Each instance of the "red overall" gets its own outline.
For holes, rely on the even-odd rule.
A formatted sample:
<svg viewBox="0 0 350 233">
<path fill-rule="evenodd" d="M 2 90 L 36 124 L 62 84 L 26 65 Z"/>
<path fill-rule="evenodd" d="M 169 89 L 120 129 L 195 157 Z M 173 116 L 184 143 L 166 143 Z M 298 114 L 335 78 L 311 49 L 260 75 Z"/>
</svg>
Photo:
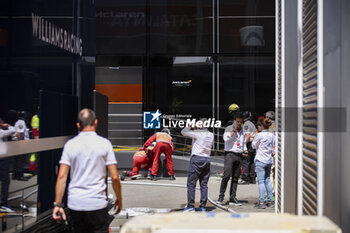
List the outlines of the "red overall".
<svg viewBox="0 0 350 233">
<path fill-rule="evenodd" d="M 133 169 L 129 176 L 133 176 L 138 174 L 140 169 L 140 168 L 144 168 L 148 171 L 150 171 L 152 167 L 152 163 L 151 154 L 153 152 L 148 152 L 147 155 L 145 151 L 139 151 L 137 152 L 136 152 L 133 158 Z"/>
<path fill-rule="evenodd" d="M 167 167 L 168 173 L 170 176 L 174 175 L 173 163 L 172 159 L 173 147 L 172 137 L 169 135 L 165 133 L 156 133 L 149 138 L 144 145 L 142 149 L 147 148 L 151 143 L 155 141 L 157 142 L 155 147 L 153 151 L 154 152 L 154 156 L 152 168 L 152 172 L 151 173 L 156 176 L 158 174 L 159 166 L 159 160 L 161 153 L 164 153 L 166 157 L 167 161 Z"/>
</svg>

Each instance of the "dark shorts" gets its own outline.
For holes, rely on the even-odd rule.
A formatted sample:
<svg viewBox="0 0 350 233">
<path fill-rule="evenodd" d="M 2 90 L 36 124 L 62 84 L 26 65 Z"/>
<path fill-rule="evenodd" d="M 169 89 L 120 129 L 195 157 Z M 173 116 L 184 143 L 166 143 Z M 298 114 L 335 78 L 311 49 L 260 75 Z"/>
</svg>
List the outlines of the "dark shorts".
<svg viewBox="0 0 350 233">
<path fill-rule="evenodd" d="M 102 209 L 93 211 L 76 211 L 69 209 L 72 223 L 73 232 L 76 233 L 109 233 L 108 227 L 109 223 L 109 217 L 107 208 Z"/>
</svg>

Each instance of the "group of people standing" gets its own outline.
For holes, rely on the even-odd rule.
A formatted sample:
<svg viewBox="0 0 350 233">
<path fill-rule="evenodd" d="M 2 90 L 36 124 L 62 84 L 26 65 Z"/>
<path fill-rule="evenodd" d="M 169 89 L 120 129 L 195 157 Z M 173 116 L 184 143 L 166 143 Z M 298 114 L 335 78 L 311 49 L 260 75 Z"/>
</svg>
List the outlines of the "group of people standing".
<svg viewBox="0 0 350 233">
<path fill-rule="evenodd" d="M 270 180 L 271 168 L 273 168 L 274 140 L 274 130 L 273 128 L 274 112 L 270 111 L 253 123 L 249 112 L 240 112 L 238 105 L 230 105 L 232 120 L 226 128 L 223 137 L 225 147 L 224 166 L 224 170 L 219 192 L 218 204 L 224 204 L 224 200 L 225 194 L 229 180 L 231 179 L 228 204 L 238 206 L 243 205 L 236 197 L 238 184 L 255 184 L 257 176 L 259 187 L 259 200 L 256 204 L 257 208 L 262 209 L 274 206 L 272 185 Z M 194 207 L 195 191 L 197 181 L 199 180 L 201 192 L 199 211 L 205 211 L 207 199 L 208 190 L 207 186 L 210 174 L 210 155 L 214 139 L 214 135 L 207 128 L 203 127 L 200 128 L 194 127 L 192 128 L 185 128 L 181 131 L 181 135 L 192 138 L 192 143 L 191 156 L 187 176 L 187 205 L 184 211 L 187 212 L 195 211 Z M 132 172 L 123 171 L 122 176 L 122 181 L 127 175 L 136 180 L 141 166 L 148 171 L 147 178 L 155 180 L 159 167 L 159 158 L 161 153 L 164 153 L 166 157 L 168 173 L 171 180 L 175 180 L 173 164 L 171 157 L 174 149 L 172 140 L 169 129 L 163 129 L 162 132 L 156 133 L 149 138 L 140 150 L 135 153 Z M 267 199 L 265 202 L 265 189 L 267 192 Z M 151 144 L 156 142 L 155 146 Z M 207 119 L 200 119 L 204 121 Z"/>
<path fill-rule="evenodd" d="M 60 167 L 56 184 L 55 199 L 52 217 L 59 222 L 68 218 L 64 209 L 63 201 L 68 175 L 70 173 L 70 180 L 68 188 L 68 204 L 74 232 L 108 232 L 108 217 L 106 191 L 106 166 L 110 174 L 113 188 L 117 198 L 114 204 L 118 214 L 123 207 L 120 178 L 117 169 L 117 163 L 111 143 L 106 139 L 96 135 L 97 120 L 94 112 L 89 109 L 84 109 L 79 113 L 77 125 L 81 132 L 65 144 L 60 162 Z M 270 119 L 265 118 L 261 120 L 256 131 L 247 139 L 242 127 L 243 117 L 236 111 L 233 123 L 227 127 L 223 137 L 225 143 L 224 176 L 221 182 L 218 204 L 223 202 L 228 180 L 232 177 L 230 192 L 229 204 L 240 205 L 236 197 L 236 193 L 242 158 L 249 153 L 247 145 L 249 141 L 252 148 L 256 150 L 256 155 L 254 159 L 259 186 L 259 197 L 258 208 L 266 208 L 266 206 L 273 206 L 272 189 L 269 177 L 273 160 L 274 134 L 268 130 L 272 123 Z M 208 194 L 208 184 L 210 173 L 210 156 L 214 139 L 214 134 L 204 127 L 182 128 L 181 135 L 192 138 L 191 156 L 187 176 L 187 205 L 183 212 L 190 212 L 195 211 L 194 205 L 195 201 L 195 190 L 197 181 L 199 180 L 201 193 L 199 211 L 205 211 Z M 166 128 L 162 131 L 152 135 L 134 156 L 134 165 L 133 176 L 138 174 L 140 167 L 144 166 L 150 173 L 150 177 L 154 179 L 157 175 L 159 167 L 159 157 L 161 153 L 165 154 L 167 161 L 167 169 L 171 179 L 175 179 L 171 156 L 174 148 L 170 133 Z M 267 203 L 263 200 L 267 189 L 268 196 Z M 156 141 L 154 148 L 149 146 Z M 143 158 L 150 156 L 148 160 Z"/>
<path fill-rule="evenodd" d="M 259 187 L 259 200 L 254 207 L 261 209 L 268 207 L 273 207 L 274 203 L 270 178 L 273 161 L 275 140 L 273 124 L 274 113 L 271 111 L 267 112 L 264 117 L 260 118 L 257 122 L 257 127 L 250 121 L 249 112 L 240 113 L 238 105 L 234 104 L 229 107 L 229 112 L 233 117 L 232 124 L 226 127 L 223 137 L 225 144 L 224 171 L 220 187 L 219 197 L 217 201 L 218 204 L 223 204 L 226 189 L 228 182 L 231 178 L 230 194 L 228 204 L 238 206 L 243 205 L 236 196 L 239 177 L 241 177 L 241 184 L 255 183 L 257 175 Z M 267 192 L 267 200 L 265 203 L 265 189 Z"/>
<path fill-rule="evenodd" d="M 77 125 L 80 133 L 65 144 L 62 155 L 56 185 L 54 208 L 52 216 L 56 220 L 67 219 L 62 203 L 68 177 L 70 173 L 70 180 L 68 188 L 68 206 L 72 219 L 75 232 L 88 232 L 92 229 L 103 232 L 108 232 L 108 217 L 106 193 L 106 168 L 108 168 L 112 182 L 112 186 L 117 197 L 114 205 L 118 214 L 123 207 L 121 192 L 121 185 L 119 175 L 117 171 L 117 163 L 111 143 L 106 139 L 101 137 L 96 134 L 97 121 L 95 113 L 89 109 L 84 109 L 79 113 Z M 272 187 L 270 181 L 271 168 L 273 163 L 274 145 L 275 141 L 274 134 L 270 129 L 273 123 L 268 115 L 257 123 L 257 131 L 245 115 L 235 109 L 232 123 L 226 127 L 223 137 L 225 144 L 224 172 L 219 191 L 218 204 L 223 203 L 228 182 L 232 177 L 228 204 L 242 205 L 236 197 L 238 181 L 241 171 L 242 162 L 247 158 L 245 167 L 249 170 L 242 177 L 244 181 L 254 183 L 255 179 L 251 172 L 254 163 L 259 185 L 259 200 L 256 208 L 266 208 L 266 206 L 273 206 Z M 183 212 L 194 211 L 196 183 L 199 179 L 201 194 L 199 211 L 205 211 L 208 195 L 208 183 L 210 175 L 210 156 L 214 140 L 214 134 L 204 127 L 183 128 L 181 134 L 192 139 L 191 156 L 187 176 L 187 205 Z M 171 180 L 175 180 L 172 156 L 174 149 L 173 141 L 169 129 L 164 129 L 150 137 L 134 156 L 133 171 L 121 176 L 134 176 L 138 174 L 141 167 L 147 168 L 149 179 L 155 180 L 158 174 L 160 154 L 164 153 L 167 161 L 166 166 Z M 29 139 L 27 126 L 24 117 L 20 115 L 18 120 L 6 124 L 0 118 L 0 141 L 23 140 Z M 9 180 L 9 172 L 4 170 L 10 167 L 5 164 L 1 164 L 1 211 L 11 211 L 7 204 L 7 196 Z M 5 158 L 0 161 L 1 163 L 8 162 Z M 265 201 L 265 189 L 267 193 L 267 201 Z M 34 131 L 38 133 L 38 127 Z"/>
<path fill-rule="evenodd" d="M 250 119 L 248 112 L 240 113 L 238 105 L 234 104 L 229 107 L 229 112 L 233 118 L 229 125 L 226 128 L 223 137 L 225 145 L 224 170 L 219 192 L 218 204 L 223 204 L 228 182 L 231 178 L 231 184 L 228 204 L 238 206 L 242 205 L 236 196 L 239 177 L 242 178 L 241 184 L 256 183 L 256 175 L 258 179 L 259 189 L 259 200 L 255 205 L 256 208 L 263 209 L 274 206 L 271 181 L 270 180 L 271 168 L 273 164 L 274 149 L 275 139 L 273 126 L 274 112 L 270 111 L 266 113 L 264 117 L 260 118 L 257 123 L 257 129 Z M 201 197 L 200 202 L 199 211 L 205 211 L 206 201 L 207 203 L 208 188 L 207 186 L 210 174 L 210 155 L 214 139 L 214 135 L 207 129 L 203 127 L 201 128 L 186 128 L 181 131 L 182 135 L 192 138 L 191 158 L 188 170 L 187 181 L 187 205 L 183 212 L 190 212 L 195 211 L 194 204 L 195 190 L 197 179 L 200 183 Z M 265 189 L 267 193 L 267 201 L 265 201 Z"/>
</svg>

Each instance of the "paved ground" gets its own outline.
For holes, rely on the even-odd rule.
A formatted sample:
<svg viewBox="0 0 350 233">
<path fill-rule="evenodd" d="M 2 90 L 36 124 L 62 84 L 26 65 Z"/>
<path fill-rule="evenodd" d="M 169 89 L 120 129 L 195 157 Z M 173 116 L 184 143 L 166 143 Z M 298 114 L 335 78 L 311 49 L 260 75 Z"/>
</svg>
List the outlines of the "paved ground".
<svg viewBox="0 0 350 233">
<path fill-rule="evenodd" d="M 113 232 L 117 232 L 123 224 L 135 215 L 165 212 L 182 211 L 186 204 L 187 200 L 187 194 L 186 183 L 187 179 L 185 171 L 188 166 L 187 161 L 190 158 L 182 157 L 176 160 L 177 156 L 175 160 L 180 162 L 176 168 L 178 169 L 176 174 L 177 178 L 175 181 L 171 181 L 167 178 L 160 178 L 156 181 L 152 181 L 142 178 L 135 180 L 124 180 L 122 187 L 124 210 L 120 214 L 111 219 L 111 228 Z M 274 209 L 258 210 L 253 207 L 258 198 L 258 189 L 257 185 L 239 185 L 237 198 L 243 202 L 243 206 L 235 207 L 229 207 L 238 213 L 247 212 L 274 212 Z M 209 181 L 209 196 L 212 200 L 217 201 L 221 179 L 213 175 Z M 11 180 L 10 192 L 25 187 L 29 187 L 37 183 L 37 177 L 33 177 L 28 181 L 19 181 Z M 22 218 L 18 212 L 18 215 L 9 215 L 7 219 L 8 230 L 17 225 L 17 229 L 21 229 Z M 26 199 L 25 203 L 28 208 L 36 206 L 37 195 L 35 194 Z M 207 211 L 218 212 L 225 211 L 207 202 Z M 223 159 L 222 157 L 214 157 L 211 161 L 218 164 L 217 166 L 221 172 Z M 19 209 L 20 203 L 20 199 L 16 199 L 9 202 L 13 207 Z M 33 191 L 38 188 L 37 187 L 26 188 L 24 193 L 24 197 Z M 35 221 L 35 217 L 28 213 L 25 218 L 25 220 Z M 196 207 L 198 207 L 200 195 L 199 191 L 196 192 Z M 22 196 L 22 192 L 10 193 L 10 198 L 17 195 Z M 226 192 L 225 201 L 228 201 L 229 186 Z M 111 183 L 108 188 L 112 193 Z M 163 186 L 165 185 L 179 186 L 177 187 Z M 113 209 L 109 214 L 113 214 Z M 131 161 L 127 161 L 129 165 Z"/>
<path fill-rule="evenodd" d="M 110 225 L 113 232 L 118 232 L 118 229 L 133 215 L 144 214 L 148 214 L 152 212 L 159 212 L 180 211 L 185 207 L 187 198 L 186 188 L 178 187 L 164 187 L 160 185 L 179 185 L 186 186 L 187 177 L 181 176 L 174 181 L 171 181 L 166 178 L 161 178 L 156 181 L 151 181 L 143 178 L 136 180 L 125 180 L 122 185 L 123 204 L 124 210 L 122 213 L 114 218 Z M 274 208 L 268 208 L 264 210 L 259 210 L 254 208 L 254 204 L 258 199 L 258 184 L 252 185 L 238 185 L 237 198 L 244 203 L 243 205 L 238 207 L 234 206 L 230 208 L 239 213 L 248 212 L 274 212 Z M 213 201 L 217 200 L 221 179 L 217 177 L 212 176 L 209 181 L 209 196 Z M 207 203 L 207 211 L 219 212 L 223 212 L 223 210 L 218 208 L 210 203 Z M 196 193 L 196 207 L 198 207 L 200 194 L 198 190 Z M 225 199 L 227 202 L 229 190 L 227 188 Z M 109 184 L 109 190 L 112 190 L 111 184 Z M 109 212 L 112 214 L 113 210 Z"/>
</svg>

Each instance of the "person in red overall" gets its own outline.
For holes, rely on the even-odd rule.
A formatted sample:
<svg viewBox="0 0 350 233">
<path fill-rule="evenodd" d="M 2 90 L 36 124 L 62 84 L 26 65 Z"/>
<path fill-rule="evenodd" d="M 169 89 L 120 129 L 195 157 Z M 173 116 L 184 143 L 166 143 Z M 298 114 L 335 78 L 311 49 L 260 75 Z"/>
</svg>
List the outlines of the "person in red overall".
<svg viewBox="0 0 350 233">
<path fill-rule="evenodd" d="M 161 153 L 164 153 L 166 157 L 167 163 L 167 167 L 168 173 L 170 177 L 170 180 L 175 180 L 173 165 L 172 156 L 174 149 L 172 138 L 170 135 L 170 130 L 168 129 L 163 129 L 162 131 L 154 134 L 148 139 L 144 145 L 140 150 L 143 150 L 153 143 L 155 141 L 156 141 L 156 145 L 153 151 L 154 152 L 154 156 L 152 168 L 151 173 L 151 179 L 156 181 L 156 177 L 158 173 L 159 167 L 159 160 Z"/>
<path fill-rule="evenodd" d="M 147 176 L 148 179 L 152 178 L 151 177 L 151 172 L 153 157 L 153 150 L 154 146 L 150 146 L 146 148 L 147 149 L 137 151 L 134 155 L 133 158 L 133 169 L 130 173 L 130 171 L 123 171 L 121 175 L 121 180 L 123 180 L 127 177 L 131 177 L 131 179 L 137 179 L 135 178 L 142 176 L 140 175 L 139 174 L 140 168 L 144 168 L 148 171 Z"/>
</svg>

